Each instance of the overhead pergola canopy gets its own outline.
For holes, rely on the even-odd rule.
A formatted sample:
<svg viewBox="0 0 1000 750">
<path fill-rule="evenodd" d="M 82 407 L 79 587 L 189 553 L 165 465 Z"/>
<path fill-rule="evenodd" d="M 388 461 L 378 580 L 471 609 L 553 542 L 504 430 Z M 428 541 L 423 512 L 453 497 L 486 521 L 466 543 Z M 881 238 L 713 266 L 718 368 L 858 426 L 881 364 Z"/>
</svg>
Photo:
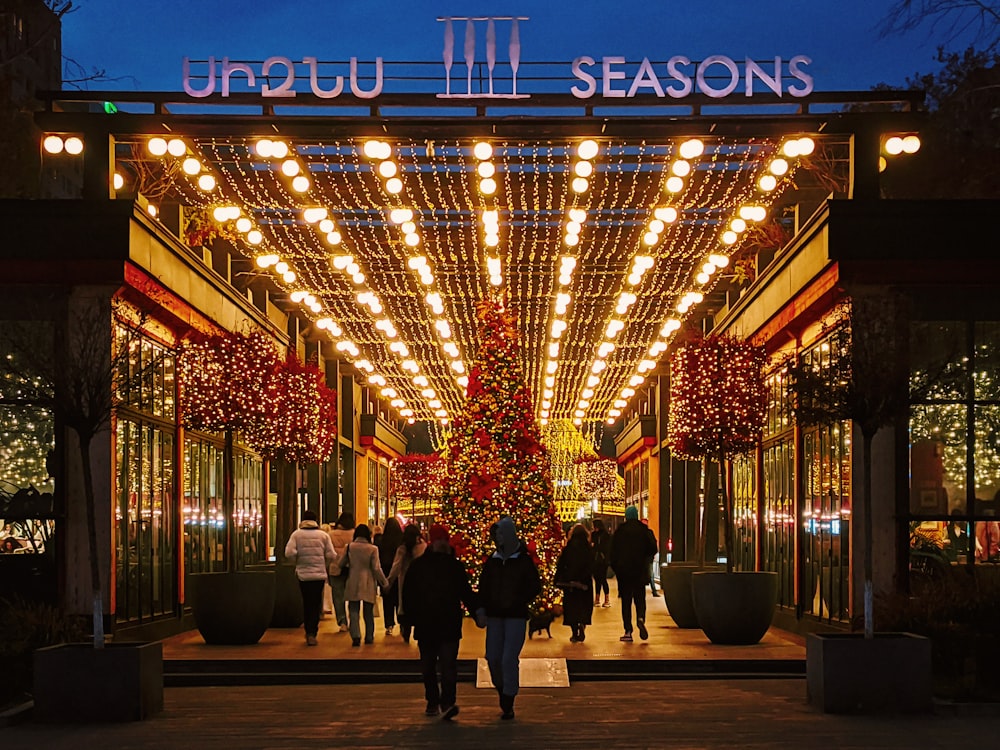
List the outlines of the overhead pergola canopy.
<svg viewBox="0 0 1000 750">
<path fill-rule="evenodd" d="M 813 210 L 826 196 L 877 198 L 880 145 L 885 135 L 917 131 L 919 95 L 909 92 L 818 94 L 791 103 L 774 97 L 756 99 L 753 112 L 729 112 L 717 102 L 691 97 L 686 114 L 626 99 L 607 111 L 553 93 L 516 103 L 462 104 L 414 94 L 381 97 L 378 105 L 346 97 L 332 101 L 298 96 L 293 106 L 250 95 L 200 99 L 196 108 L 181 95 L 59 92 L 36 120 L 44 131 L 84 138 L 84 194 L 113 198 L 111 166 L 127 180 L 121 194 L 143 193 L 152 204 L 181 203 L 210 223 L 215 207 L 237 208 L 239 218 L 213 224 L 314 326 L 405 418 L 450 419 L 461 412 L 465 392 L 460 379 L 475 362 L 478 344 L 476 310 L 480 300 L 500 296 L 518 321 L 527 380 L 541 417 L 599 424 L 620 409 L 682 328 L 718 311 L 738 265 L 787 205 Z M 183 155 L 151 153 L 152 138 L 183 140 Z M 813 145 L 807 156 L 783 155 L 784 144 L 804 137 Z M 731 224 L 747 206 L 764 210 L 740 229 Z M 286 158 L 269 157 L 262 138 L 288 146 Z M 700 154 L 684 159 L 681 146 L 694 140 L 703 144 Z M 593 158 L 582 158 L 578 149 L 588 139 L 598 146 Z M 689 293 L 702 295 L 683 313 L 676 307 Z M 496 211 L 497 245 L 488 240 L 491 211 Z M 730 261 L 701 276 L 714 255 Z M 496 182 L 495 193 L 483 192 L 484 173 Z M 105 115 L 101 102 L 116 101 L 118 113 Z M 211 190 L 197 186 L 203 174 L 215 179 Z M 776 187 L 762 190 L 761 177 L 773 175 Z M 480 142 L 491 146 L 488 159 L 475 152 Z M 194 175 L 183 170 L 186 159 L 198 160 Z M 305 190 L 293 188 L 294 176 L 308 178 Z M 393 216 L 393 209 L 408 209 L 413 217 Z M 566 326 L 556 338 L 553 321 Z M 497 267 L 503 281 L 490 282 Z"/>
</svg>

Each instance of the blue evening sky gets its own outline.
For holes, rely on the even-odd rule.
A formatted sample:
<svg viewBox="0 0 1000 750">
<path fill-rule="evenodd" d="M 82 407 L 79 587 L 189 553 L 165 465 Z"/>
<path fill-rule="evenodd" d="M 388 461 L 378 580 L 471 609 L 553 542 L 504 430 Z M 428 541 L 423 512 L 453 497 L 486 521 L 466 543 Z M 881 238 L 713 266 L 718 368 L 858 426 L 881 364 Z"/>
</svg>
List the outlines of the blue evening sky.
<svg viewBox="0 0 1000 750">
<path fill-rule="evenodd" d="M 877 26 L 892 0 L 843 0 L 818 2 L 797 0 L 695 0 L 684 3 L 673 0 L 514 0 L 485 2 L 448 0 L 393 2 L 382 0 L 174 0 L 155 4 L 125 0 L 78 0 L 79 9 L 64 18 L 63 53 L 88 69 L 101 68 L 111 76 L 131 76 L 109 84 L 91 84 L 89 88 L 181 91 L 183 56 L 202 61 L 211 55 L 239 60 L 258 60 L 279 55 L 299 60 L 306 55 L 325 60 L 361 59 L 441 61 L 442 25 L 435 20 L 438 16 L 521 15 L 531 18 L 521 26 L 522 61 L 566 61 L 567 71 L 574 57 L 622 55 L 630 59 L 665 60 L 676 54 L 698 60 L 710 55 L 762 59 L 808 55 L 817 91 L 863 91 L 880 82 L 902 87 L 907 76 L 937 70 L 934 58 L 938 41 L 922 31 L 879 40 Z M 456 34 L 456 63 L 461 64 L 461 32 Z"/>
</svg>

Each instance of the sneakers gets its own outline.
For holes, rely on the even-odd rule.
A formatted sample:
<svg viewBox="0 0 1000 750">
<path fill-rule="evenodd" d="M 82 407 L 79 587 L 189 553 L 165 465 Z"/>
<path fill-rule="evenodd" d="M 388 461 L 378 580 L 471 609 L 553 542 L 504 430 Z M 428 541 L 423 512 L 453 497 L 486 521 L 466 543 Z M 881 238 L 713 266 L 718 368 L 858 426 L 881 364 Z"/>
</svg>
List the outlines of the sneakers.
<svg viewBox="0 0 1000 750">
<path fill-rule="evenodd" d="M 605 608 L 609 608 L 611 605 L 608 597 L 606 596 L 603 603 L 602 607 Z"/>
<path fill-rule="evenodd" d="M 455 704 L 454 704 L 444 709 L 442 714 L 441 719 L 445 721 L 449 721 L 459 714 L 459 707 Z"/>
<path fill-rule="evenodd" d="M 394 626 L 389 626 L 385 628 L 385 634 L 386 636 L 390 636 L 394 635 Z"/>
<path fill-rule="evenodd" d="M 637 619 L 637 625 L 639 632 L 640 638 L 644 641 L 648 639 L 648 631 L 645 625 L 644 619 Z"/>
<path fill-rule="evenodd" d="M 347 632 L 349 631 L 349 627 L 347 623 L 344 623 L 339 626 L 339 632 Z"/>
<path fill-rule="evenodd" d="M 359 638 L 355 638 L 353 639 L 352 640 L 352 647 L 360 647 L 361 643 L 361 639 Z"/>
<path fill-rule="evenodd" d="M 633 638 L 631 633 L 627 631 L 621 638 L 620 636 L 620 641 L 623 642 L 629 643 L 633 642 Z"/>
<path fill-rule="evenodd" d="M 306 635 L 306 646 L 317 646 L 318 642 L 316 636 L 312 635 Z"/>
<path fill-rule="evenodd" d="M 430 716 L 438 716 L 439 708 L 438 704 L 429 702 L 425 710 L 425 715 Z"/>
</svg>

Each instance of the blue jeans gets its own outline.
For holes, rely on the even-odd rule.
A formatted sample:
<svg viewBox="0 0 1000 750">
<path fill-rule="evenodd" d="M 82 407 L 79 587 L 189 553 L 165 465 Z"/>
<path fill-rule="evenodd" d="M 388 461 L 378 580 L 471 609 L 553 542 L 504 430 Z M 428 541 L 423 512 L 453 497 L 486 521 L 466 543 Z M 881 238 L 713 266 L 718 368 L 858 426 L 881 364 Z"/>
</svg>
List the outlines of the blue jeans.
<svg viewBox="0 0 1000 750">
<path fill-rule="evenodd" d="M 331 596 L 338 625 L 346 625 L 348 621 L 345 605 L 345 599 L 346 577 L 334 576 L 329 576 L 329 582 L 331 589 Z"/>
<path fill-rule="evenodd" d="M 374 640 L 374 603 L 365 601 L 350 601 L 347 603 L 349 616 L 349 631 L 352 639 L 360 639 L 361 636 L 359 616 L 361 613 L 363 603 L 363 613 L 365 628 L 365 644 L 371 644 Z"/>
<path fill-rule="evenodd" d="M 515 696 L 519 693 L 519 656 L 525 640 L 527 628 L 527 620 L 520 618 L 507 618 L 489 617 L 487 621 L 486 636 L 486 655 L 492 683 L 497 690 L 503 694 Z"/>
</svg>

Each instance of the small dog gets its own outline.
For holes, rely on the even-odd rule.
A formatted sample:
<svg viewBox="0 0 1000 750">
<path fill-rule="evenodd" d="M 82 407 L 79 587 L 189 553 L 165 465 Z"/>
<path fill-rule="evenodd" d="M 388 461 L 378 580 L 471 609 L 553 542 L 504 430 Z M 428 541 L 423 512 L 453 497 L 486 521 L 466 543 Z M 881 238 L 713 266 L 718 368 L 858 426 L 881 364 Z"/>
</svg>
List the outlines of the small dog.
<svg viewBox="0 0 1000 750">
<path fill-rule="evenodd" d="M 562 605 L 556 604 L 550 609 L 545 611 L 532 614 L 528 622 L 528 635 L 530 640 L 536 631 L 539 635 L 544 630 L 550 639 L 552 638 L 550 627 L 556 617 L 562 614 Z"/>
</svg>

